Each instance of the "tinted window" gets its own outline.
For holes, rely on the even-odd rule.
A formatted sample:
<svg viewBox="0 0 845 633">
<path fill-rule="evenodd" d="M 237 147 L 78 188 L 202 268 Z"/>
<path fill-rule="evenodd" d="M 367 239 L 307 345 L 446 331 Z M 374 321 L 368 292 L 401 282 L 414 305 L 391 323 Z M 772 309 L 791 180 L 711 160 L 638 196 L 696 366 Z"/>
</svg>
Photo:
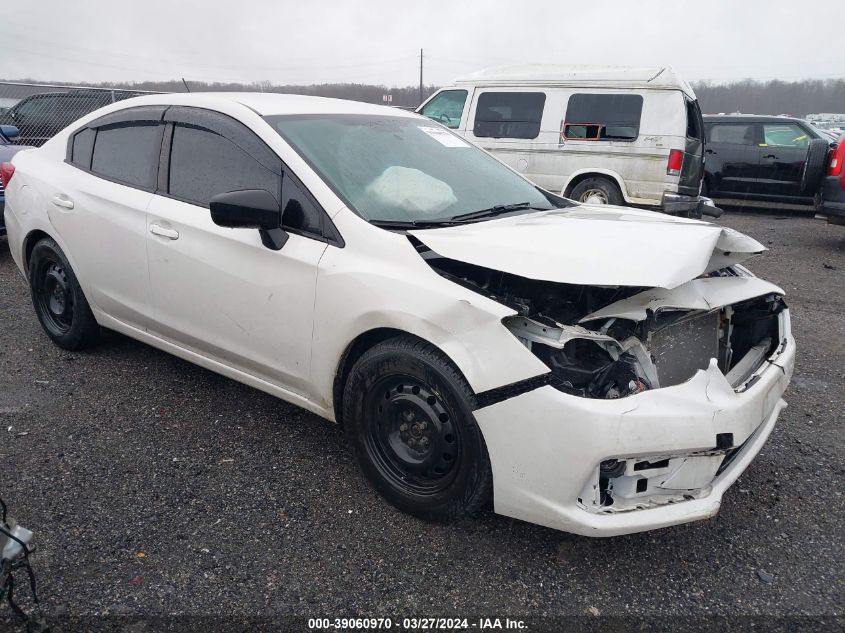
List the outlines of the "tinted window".
<svg viewBox="0 0 845 633">
<path fill-rule="evenodd" d="M 421 114 L 441 123 L 451 129 L 457 129 L 459 126 L 467 95 L 467 91 L 463 90 L 448 90 L 440 93 L 422 108 Z"/>
<path fill-rule="evenodd" d="M 711 143 L 724 143 L 729 144 L 754 145 L 754 131 L 753 124 L 726 124 L 714 124 L 709 127 L 707 141 Z"/>
<path fill-rule="evenodd" d="M 96 133 L 95 129 L 86 128 L 76 134 L 73 141 L 71 157 L 71 161 L 76 165 L 85 169 L 90 169 L 94 144 Z"/>
<path fill-rule="evenodd" d="M 473 132 L 476 137 L 511 138 L 532 139 L 538 137 L 546 95 L 542 93 L 508 92 L 485 92 L 478 98 Z"/>
<path fill-rule="evenodd" d="M 793 123 L 779 123 L 775 124 L 763 124 L 763 142 L 768 145 L 775 146 L 805 148 L 809 145 L 810 139 L 808 132 L 798 125 Z"/>
<path fill-rule="evenodd" d="M 264 166 L 230 140 L 207 129 L 184 125 L 175 125 L 173 132 L 170 160 L 169 193 L 173 196 L 207 208 L 211 198 L 220 193 L 250 189 L 263 189 L 269 191 L 276 199 L 280 200 L 281 176 Z"/>
<path fill-rule="evenodd" d="M 160 125 L 155 122 L 129 122 L 100 127 L 96 135 L 91 166 L 92 171 L 107 178 L 119 181 L 130 185 L 153 190 L 156 184 L 159 157 L 161 142 Z"/>
<path fill-rule="evenodd" d="M 687 129 L 686 134 L 687 138 L 702 140 L 703 138 L 702 121 L 699 107 L 697 102 L 685 99 L 687 120 Z"/>
<path fill-rule="evenodd" d="M 561 131 L 561 143 L 565 139 L 610 140 L 632 140 L 637 138 L 640 124 L 643 99 L 641 95 L 621 94 L 574 94 L 569 99 L 563 127 Z"/>
<path fill-rule="evenodd" d="M 289 176 L 284 176 L 282 187 L 282 197 L 283 203 L 282 224 L 283 228 L 317 234 L 321 233 L 320 220 L 320 211 L 310 200 L 299 185 Z"/>
</svg>

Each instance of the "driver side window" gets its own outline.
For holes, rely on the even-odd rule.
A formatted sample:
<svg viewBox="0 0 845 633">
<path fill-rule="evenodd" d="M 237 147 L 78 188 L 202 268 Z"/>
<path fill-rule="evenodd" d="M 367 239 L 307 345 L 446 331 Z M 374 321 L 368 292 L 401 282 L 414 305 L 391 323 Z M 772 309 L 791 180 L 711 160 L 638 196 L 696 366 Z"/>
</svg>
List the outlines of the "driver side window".
<svg viewBox="0 0 845 633">
<path fill-rule="evenodd" d="M 448 90 L 442 92 L 424 106 L 420 113 L 425 116 L 436 121 L 451 129 L 456 129 L 459 127 L 463 111 L 467 96 L 467 90 Z"/>
</svg>

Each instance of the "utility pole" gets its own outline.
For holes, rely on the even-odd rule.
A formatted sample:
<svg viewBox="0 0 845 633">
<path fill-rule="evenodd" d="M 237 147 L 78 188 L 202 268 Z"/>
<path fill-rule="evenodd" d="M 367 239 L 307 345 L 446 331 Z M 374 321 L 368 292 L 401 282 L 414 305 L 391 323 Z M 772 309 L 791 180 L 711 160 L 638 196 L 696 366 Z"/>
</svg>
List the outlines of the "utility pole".
<svg viewBox="0 0 845 633">
<path fill-rule="evenodd" d="M 420 52 L 420 69 L 419 92 L 419 102 L 421 106 L 423 99 L 423 50 L 421 47 Z"/>
</svg>

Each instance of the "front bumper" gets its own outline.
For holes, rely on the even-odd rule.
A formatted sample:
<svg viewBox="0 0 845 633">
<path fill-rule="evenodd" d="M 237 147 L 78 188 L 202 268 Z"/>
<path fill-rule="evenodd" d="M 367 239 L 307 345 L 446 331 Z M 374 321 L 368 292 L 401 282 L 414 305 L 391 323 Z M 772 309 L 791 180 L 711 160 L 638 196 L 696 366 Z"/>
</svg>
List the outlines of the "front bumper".
<svg viewBox="0 0 845 633">
<path fill-rule="evenodd" d="M 569 532 L 591 536 L 610 536 L 643 531 L 711 517 L 718 512 L 724 492 L 734 483 L 763 446 L 785 404 L 781 397 L 792 375 L 796 346 L 789 332 L 788 313 L 784 311 L 786 342 L 754 373 L 755 378 L 743 392 L 734 391 L 714 362 L 685 383 L 614 400 L 600 400 L 576 397 L 546 386 L 475 411 L 490 455 L 494 480 L 494 506 L 497 513 Z M 666 503 L 620 509 L 596 507 L 587 502 L 585 493 L 597 482 L 600 463 L 611 458 L 621 460 L 712 455 L 719 452 L 719 436 L 732 435 L 733 446 L 740 447 L 720 472 L 684 496 L 666 495 Z"/>
</svg>

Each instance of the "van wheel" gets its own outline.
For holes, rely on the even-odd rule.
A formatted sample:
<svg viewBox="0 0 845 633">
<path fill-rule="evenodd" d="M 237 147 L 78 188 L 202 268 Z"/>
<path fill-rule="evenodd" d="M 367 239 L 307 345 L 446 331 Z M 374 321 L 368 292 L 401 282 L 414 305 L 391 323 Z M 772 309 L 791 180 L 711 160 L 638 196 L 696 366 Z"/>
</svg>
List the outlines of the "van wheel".
<svg viewBox="0 0 845 633">
<path fill-rule="evenodd" d="M 469 386 L 451 362 L 438 349 L 407 335 L 380 343 L 365 353 L 354 365 L 344 388 L 343 415 L 346 434 L 362 471 L 376 489 L 398 509 L 427 520 L 447 522 L 475 513 L 492 497 L 492 473 L 488 453 L 473 413 L 474 396 Z"/>
<path fill-rule="evenodd" d="M 99 335 L 100 329 L 71 267 L 66 257 L 54 240 L 45 237 L 34 246 L 30 259 L 28 268 L 31 296 L 37 316 L 45 332 L 56 345 L 66 350 L 79 350 L 94 345 Z"/>
<path fill-rule="evenodd" d="M 597 204 L 624 205 L 624 200 L 620 191 L 616 183 L 606 178 L 598 177 L 584 179 L 574 187 L 569 197 L 577 202 Z"/>
</svg>

